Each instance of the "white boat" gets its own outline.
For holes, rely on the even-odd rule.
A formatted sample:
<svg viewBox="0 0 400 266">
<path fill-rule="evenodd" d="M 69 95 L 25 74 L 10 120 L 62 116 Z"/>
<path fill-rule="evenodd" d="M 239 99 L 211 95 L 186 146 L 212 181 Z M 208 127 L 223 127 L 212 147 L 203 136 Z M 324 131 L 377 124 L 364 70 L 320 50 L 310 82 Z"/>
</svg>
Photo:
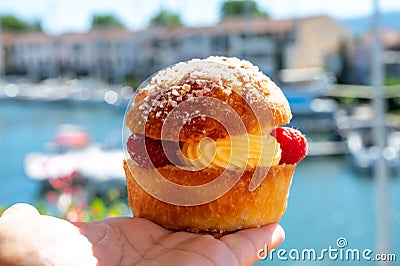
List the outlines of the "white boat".
<svg viewBox="0 0 400 266">
<path fill-rule="evenodd" d="M 374 143 L 373 133 L 374 114 L 371 106 L 367 105 L 360 105 L 349 114 L 342 112 L 338 112 L 338 123 L 340 130 L 345 137 L 348 150 L 348 155 L 352 168 L 357 172 L 368 175 L 372 174 L 376 163 L 379 157 L 379 149 Z M 397 126 L 392 126 L 386 123 L 386 135 L 381 137 L 385 138 L 385 147 L 382 152 L 382 156 L 390 173 L 394 174 L 398 172 L 400 168 L 400 130 Z"/>
<path fill-rule="evenodd" d="M 348 134 L 347 140 L 349 153 L 351 162 L 354 169 L 358 172 L 366 174 L 371 174 L 379 157 L 379 151 L 377 147 L 371 143 L 372 130 L 370 129 L 366 130 L 360 129 L 359 130 L 350 132 Z M 391 173 L 395 173 L 399 170 L 400 164 L 400 158 L 399 147 L 398 145 L 400 141 L 400 131 L 395 131 L 393 132 L 388 132 L 386 140 L 387 140 L 387 146 L 383 149 L 382 155 L 388 168 Z"/>
<path fill-rule="evenodd" d="M 290 104 L 293 117 L 289 126 L 300 129 L 306 135 L 308 142 L 308 156 L 340 155 L 346 153 L 347 150 L 345 142 L 339 133 L 336 125 L 335 114 L 338 107 L 335 100 L 324 97 L 326 93 L 331 89 L 335 81 L 331 73 L 325 71 L 319 68 L 307 68 L 305 69 L 285 69 L 280 72 L 281 87 Z"/>
<path fill-rule="evenodd" d="M 58 134 L 56 134 L 53 140 L 50 144 L 47 152 L 36 152 L 27 154 L 24 163 L 25 172 L 28 177 L 35 180 L 45 180 L 64 177 L 76 174 L 90 181 L 98 182 L 114 180 L 120 180 L 124 181 L 125 177 L 122 165 L 124 156 L 121 149 L 114 149 L 102 148 L 101 145 L 91 142 L 89 134 L 79 129 L 75 126 L 63 126 Z"/>
<path fill-rule="evenodd" d="M 334 115 L 337 109 L 337 105 L 335 101 L 324 97 L 327 91 L 331 89 L 334 83 L 334 79 L 331 73 L 325 71 L 319 68 L 307 68 L 303 69 L 282 69 L 280 75 L 281 87 L 290 104 L 293 115 L 291 126 L 298 128 L 306 132 L 315 132 L 335 130 L 335 124 Z"/>
</svg>

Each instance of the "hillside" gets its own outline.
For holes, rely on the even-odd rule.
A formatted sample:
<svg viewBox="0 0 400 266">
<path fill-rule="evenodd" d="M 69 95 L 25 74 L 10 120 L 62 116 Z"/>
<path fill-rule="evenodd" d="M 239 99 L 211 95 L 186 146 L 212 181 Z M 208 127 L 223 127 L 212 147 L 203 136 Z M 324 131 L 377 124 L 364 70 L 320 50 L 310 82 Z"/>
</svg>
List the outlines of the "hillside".
<svg viewBox="0 0 400 266">
<path fill-rule="evenodd" d="M 359 36 L 366 32 L 370 30 L 372 25 L 372 17 L 370 16 L 366 16 L 362 17 L 342 20 L 338 21 L 350 28 L 352 32 L 353 32 L 355 36 Z M 381 27 L 386 29 L 390 29 L 398 31 L 400 31 L 400 11 L 391 11 L 393 12 L 389 12 L 381 13 Z"/>
</svg>

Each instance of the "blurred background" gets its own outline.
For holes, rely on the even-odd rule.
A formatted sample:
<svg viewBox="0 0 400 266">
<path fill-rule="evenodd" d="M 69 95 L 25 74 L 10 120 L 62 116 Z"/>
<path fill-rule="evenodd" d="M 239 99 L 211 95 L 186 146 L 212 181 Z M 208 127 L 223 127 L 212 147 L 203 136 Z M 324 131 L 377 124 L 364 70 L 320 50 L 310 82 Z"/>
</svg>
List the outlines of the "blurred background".
<svg viewBox="0 0 400 266">
<path fill-rule="evenodd" d="M 296 168 L 287 211 L 281 222 L 286 231 L 286 239 L 281 248 L 289 250 L 340 248 L 336 240 L 345 238 L 348 249 L 371 249 L 376 253 L 397 254 L 397 261 L 382 264 L 397 265 L 400 259 L 400 1 L 383 0 L 377 1 L 357 0 L 353 1 L 273 0 L 244 1 L 218 0 L 176 0 L 154 1 L 122 0 L 106 1 L 14 0 L 0 2 L 0 211 L 17 202 L 27 202 L 35 205 L 44 213 L 66 218 L 72 221 L 89 221 L 117 215 L 131 215 L 127 205 L 125 181 L 122 169 L 122 132 L 125 109 L 133 92 L 149 75 L 166 66 L 195 57 L 202 58 L 212 55 L 234 56 L 251 61 L 281 86 L 291 105 L 294 116 L 291 125 L 305 133 L 310 143 L 308 156 Z M 365 265 L 365 261 L 326 259 L 322 261 L 280 260 L 276 257 L 262 261 L 258 265 L 304 264 L 343 265 Z"/>
</svg>

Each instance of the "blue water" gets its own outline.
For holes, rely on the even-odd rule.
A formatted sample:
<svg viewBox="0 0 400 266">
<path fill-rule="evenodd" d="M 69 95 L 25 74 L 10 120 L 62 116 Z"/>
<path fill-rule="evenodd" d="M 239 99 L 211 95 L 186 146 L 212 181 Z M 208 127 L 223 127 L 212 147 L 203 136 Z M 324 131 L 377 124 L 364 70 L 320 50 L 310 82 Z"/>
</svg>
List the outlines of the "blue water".
<svg viewBox="0 0 400 266">
<path fill-rule="evenodd" d="M 93 141 L 107 144 L 122 147 L 121 133 L 124 110 L 105 104 L 76 104 L 65 102 L 49 102 L 51 103 L 6 100 L 0 100 L 0 206 L 8 206 L 13 203 L 21 201 L 33 203 L 35 200 L 39 184 L 27 178 L 24 172 L 23 163 L 25 155 L 30 152 L 42 152 L 47 142 L 51 141 L 59 126 L 63 124 L 71 124 L 83 126 L 90 134 Z"/>
<path fill-rule="evenodd" d="M 368 248 L 376 252 L 376 224 L 375 191 L 373 179 L 365 176 L 357 176 L 351 169 L 345 156 L 335 156 L 331 157 L 321 157 L 307 158 L 298 165 L 294 177 L 287 211 L 281 221 L 286 233 L 286 241 L 278 248 L 287 250 L 312 248 L 319 252 L 330 247 L 337 248 L 336 241 L 339 237 L 344 237 L 348 243 L 347 248 L 362 250 Z M 23 166 L 24 155 L 33 151 L 42 151 L 44 146 L 54 135 L 59 125 L 64 124 L 75 124 L 84 126 L 91 135 L 94 141 L 117 145 L 121 145 L 121 132 L 124 110 L 104 104 L 39 103 L 9 100 L 0 100 L 0 206 L 6 207 L 17 202 L 27 202 L 34 203 L 40 184 L 25 177 Z M 400 176 L 396 176 L 389 179 L 389 221 L 391 233 L 390 251 L 397 253 L 397 265 L 400 259 Z M 315 262 L 305 261 L 281 261 L 275 256 L 272 261 L 268 258 L 258 265 L 308 265 L 312 264 L 325 265 L 376 265 L 372 262 L 339 261 L 326 258 L 322 261 Z"/>
<path fill-rule="evenodd" d="M 281 225 L 286 229 L 286 240 L 278 249 L 282 248 L 286 250 L 297 249 L 301 251 L 306 248 L 317 250 L 317 257 L 322 250 L 330 247 L 338 249 L 336 242 L 338 238 L 345 238 L 348 244 L 346 248 L 363 250 L 368 248 L 376 252 L 376 203 L 374 182 L 370 177 L 354 175 L 345 156 L 307 158 L 300 163 L 296 169 L 292 185 L 287 211 L 281 221 Z M 391 241 L 390 245 L 392 252 L 397 252 L 397 264 L 391 265 L 399 265 L 400 258 L 400 176 L 390 178 L 388 195 L 389 201 L 389 224 L 391 231 Z M 260 265 L 291 265 L 295 264 L 312 265 L 376 265 L 372 262 L 360 261 L 346 261 L 332 260 L 325 254 L 325 260 L 316 262 L 304 261 L 300 262 L 288 259 L 285 263 L 275 257 L 274 261 L 267 260 L 260 263 Z M 288 253 L 284 257 L 289 258 Z"/>
</svg>

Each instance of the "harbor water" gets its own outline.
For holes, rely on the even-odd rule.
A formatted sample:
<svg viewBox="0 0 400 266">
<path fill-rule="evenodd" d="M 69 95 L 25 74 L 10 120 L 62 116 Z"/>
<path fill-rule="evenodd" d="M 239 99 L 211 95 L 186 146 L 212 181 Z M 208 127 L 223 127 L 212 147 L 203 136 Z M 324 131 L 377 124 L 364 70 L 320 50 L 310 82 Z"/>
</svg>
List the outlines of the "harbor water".
<svg viewBox="0 0 400 266">
<path fill-rule="evenodd" d="M 377 253 L 376 240 L 376 203 L 374 181 L 371 177 L 357 174 L 353 171 L 346 155 L 316 156 L 307 158 L 298 165 L 293 180 L 287 211 L 280 223 L 285 228 L 286 240 L 273 255 L 260 262 L 259 265 L 338 265 L 375 265 L 374 261 L 354 260 L 337 257 L 330 258 L 328 253 L 322 254 L 324 249 L 337 249 L 338 251 L 347 249 L 372 250 L 373 254 Z M 39 102 L 2 99 L 0 103 L 0 207 L 7 207 L 14 203 L 25 202 L 35 204 L 39 188 L 39 183 L 28 178 L 24 171 L 24 157 L 31 152 L 41 152 L 54 135 L 61 124 L 71 124 L 83 126 L 91 136 L 93 141 L 112 146 L 122 147 L 121 136 L 125 109 L 101 103 Z M 389 180 L 388 206 L 387 210 L 390 228 L 390 251 L 397 254 L 397 262 L 393 262 L 392 265 L 400 264 L 400 176 L 392 176 Z M 297 249 L 300 253 L 305 249 L 314 249 L 318 257 L 325 256 L 324 260 L 302 260 L 301 256 L 295 258 Z M 280 258 L 277 256 L 279 249 L 287 251 L 281 251 Z M 346 245 L 338 244 L 345 240 Z"/>
</svg>

